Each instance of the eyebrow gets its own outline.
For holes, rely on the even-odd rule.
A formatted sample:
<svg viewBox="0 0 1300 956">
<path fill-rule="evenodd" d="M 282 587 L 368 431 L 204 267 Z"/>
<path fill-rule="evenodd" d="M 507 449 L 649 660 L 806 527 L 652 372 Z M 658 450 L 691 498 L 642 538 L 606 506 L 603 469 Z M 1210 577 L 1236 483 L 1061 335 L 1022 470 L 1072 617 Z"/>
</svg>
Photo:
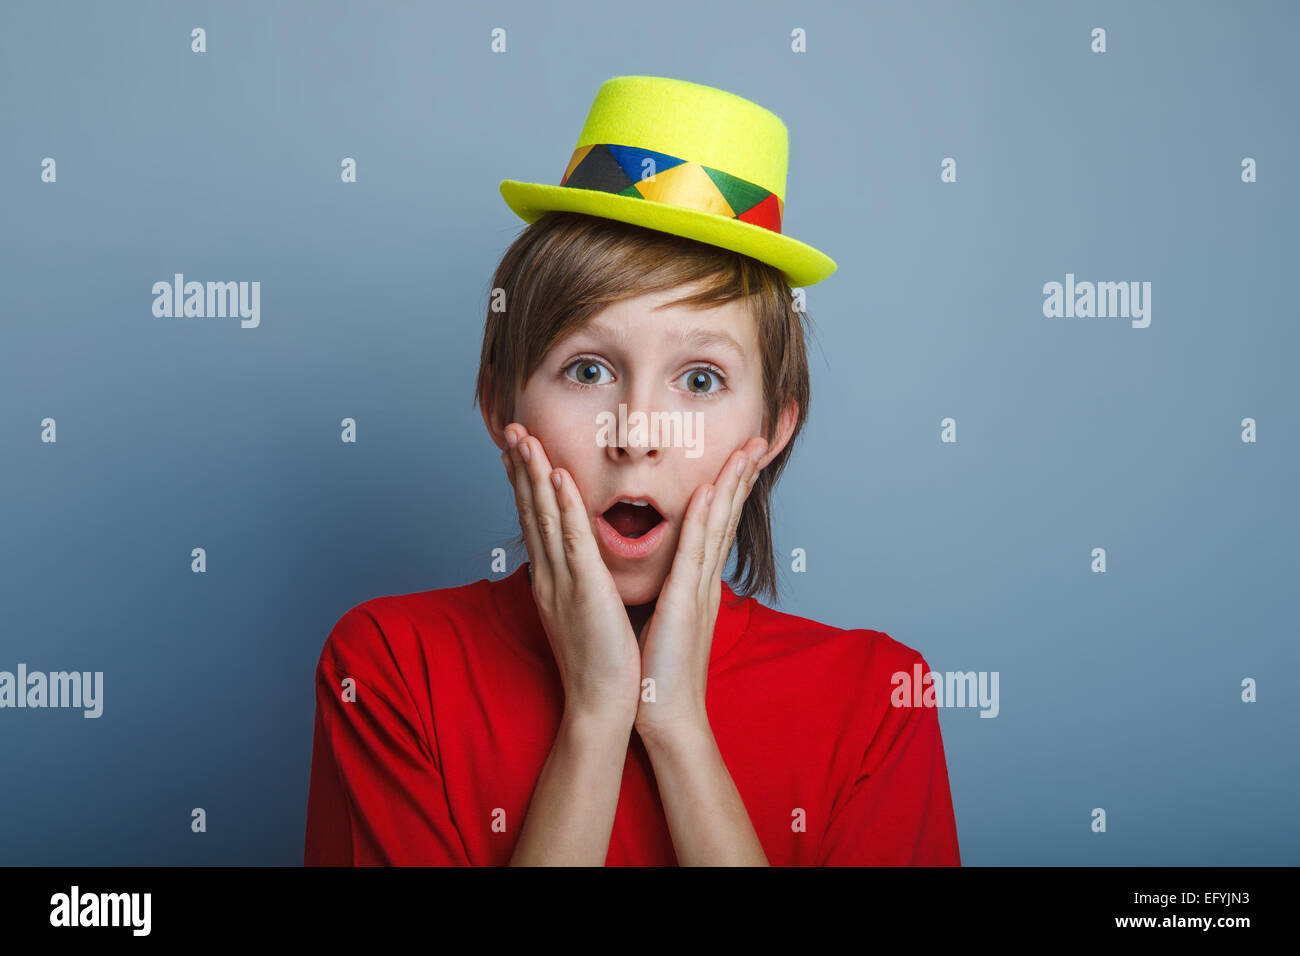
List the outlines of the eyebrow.
<svg viewBox="0 0 1300 956">
<path fill-rule="evenodd" d="M 667 333 L 667 338 L 671 341 L 698 348 L 717 346 L 731 350 L 739 357 L 743 358 L 744 352 L 737 340 L 726 332 L 695 328 L 687 330 L 676 329 Z M 626 345 L 627 335 L 623 329 L 616 329 L 595 321 L 584 329 L 594 335 L 613 339 L 621 345 Z"/>
</svg>

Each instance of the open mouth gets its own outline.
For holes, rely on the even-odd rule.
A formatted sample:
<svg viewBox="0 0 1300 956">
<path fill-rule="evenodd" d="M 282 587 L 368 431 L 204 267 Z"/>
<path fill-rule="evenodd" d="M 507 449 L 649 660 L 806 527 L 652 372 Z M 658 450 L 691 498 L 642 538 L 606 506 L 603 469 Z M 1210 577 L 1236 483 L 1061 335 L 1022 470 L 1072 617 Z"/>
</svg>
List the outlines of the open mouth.
<svg viewBox="0 0 1300 956">
<path fill-rule="evenodd" d="M 662 515 L 651 505 L 638 506 L 623 502 L 618 502 L 605 511 L 601 517 L 622 537 L 634 540 L 646 534 L 663 521 Z"/>
</svg>

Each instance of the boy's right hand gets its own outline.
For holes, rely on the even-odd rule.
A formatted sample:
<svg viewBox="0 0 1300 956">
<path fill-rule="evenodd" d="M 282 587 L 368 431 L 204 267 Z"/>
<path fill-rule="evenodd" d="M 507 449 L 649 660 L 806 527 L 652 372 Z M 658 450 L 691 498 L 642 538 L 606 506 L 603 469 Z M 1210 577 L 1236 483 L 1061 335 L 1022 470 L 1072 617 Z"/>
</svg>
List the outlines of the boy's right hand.
<svg viewBox="0 0 1300 956">
<path fill-rule="evenodd" d="M 539 439 L 530 435 L 520 423 L 511 423 L 506 429 L 508 446 L 501 456 L 514 490 L 517 509 L 531 563 L 533 595 L 564 685 L 566 717 L 593 718 L 603 722 L 625 720 L 630 729 L 639 706 L 641 671 L 640 648 L 617 587 L 599 551 L 583 501 L 567 469 L 553 469 Z M 558 491 L 552 479 L 553 470 L 562 480 Z M 521 449 L 528 448 L 529 459 L 525 461 Z"/>
</svg>

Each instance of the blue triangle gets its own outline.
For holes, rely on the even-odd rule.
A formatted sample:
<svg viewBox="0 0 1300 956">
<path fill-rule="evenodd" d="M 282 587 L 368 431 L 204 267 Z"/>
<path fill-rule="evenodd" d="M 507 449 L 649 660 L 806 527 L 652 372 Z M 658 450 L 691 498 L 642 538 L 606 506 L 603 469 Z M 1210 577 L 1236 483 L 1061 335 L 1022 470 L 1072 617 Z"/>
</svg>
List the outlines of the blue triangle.
<svg viewBox="0 0 1300 956">
<path fill-rule="evenodd" d="M 677 165 L 683 164 L 685 160 L 652 150 L 636 147 L 617 145 L 605 145 L 607 149 L 629 178 L 636 182 L 643 180 L 645 169 L 642 162 L 648 157 L 653 160 L 655 173 L 663 172 Z"/>
</svg>

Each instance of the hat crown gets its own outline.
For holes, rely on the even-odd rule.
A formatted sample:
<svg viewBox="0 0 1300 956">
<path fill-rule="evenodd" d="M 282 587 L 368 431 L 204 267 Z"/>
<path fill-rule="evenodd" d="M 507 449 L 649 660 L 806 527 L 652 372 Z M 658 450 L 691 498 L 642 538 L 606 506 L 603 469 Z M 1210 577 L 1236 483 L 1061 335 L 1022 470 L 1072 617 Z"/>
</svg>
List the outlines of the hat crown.
<svg viewBox="0 0 1300 956">
<path fill-rule="evenodd" d="M 673 78 L 648 76 L 620 76 L 606 80 L 598 90 L 576 146 L 615 144 L 651 150 L 720 170 L 770 191 L 784 203 L 788 162 L 788 129 L 777 114 L 728 91 Z"/>
<path fill-rule="evenodd" d="M 669 77 L 617 76 L 603 82 L 592 103 L 576 145 L 557 184 L 503 180 L 499 190 L 510 208 L 529 224 L 551 211 L 606 218 L 731 250 L 777 268 L 792 287 L 818 283 L 837 270 L 834 260 L 819 250 L 783 233 L 789 140 L 786 124 L 773 112 L 728 91 Z"/>
</svg>

